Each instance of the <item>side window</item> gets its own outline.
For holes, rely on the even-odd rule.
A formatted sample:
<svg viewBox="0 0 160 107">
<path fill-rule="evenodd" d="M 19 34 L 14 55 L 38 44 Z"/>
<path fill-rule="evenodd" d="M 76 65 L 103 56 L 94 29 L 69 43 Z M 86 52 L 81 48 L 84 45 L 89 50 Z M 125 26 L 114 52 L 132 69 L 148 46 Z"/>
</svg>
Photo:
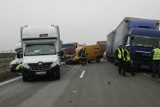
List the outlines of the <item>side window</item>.
<svg viewBox="0 0 160 107">
<path fill-rule="evenodd" d="M 78 56 L 81 56 L 82 50 L 83 49 L 79 50 Z"/>
<path fill-rule="evenodd" d="M 125 36 L 124 40 L 124 44 L 123 45 L 125 46 L 127 44 L 128 36 Z"/>
</svg>

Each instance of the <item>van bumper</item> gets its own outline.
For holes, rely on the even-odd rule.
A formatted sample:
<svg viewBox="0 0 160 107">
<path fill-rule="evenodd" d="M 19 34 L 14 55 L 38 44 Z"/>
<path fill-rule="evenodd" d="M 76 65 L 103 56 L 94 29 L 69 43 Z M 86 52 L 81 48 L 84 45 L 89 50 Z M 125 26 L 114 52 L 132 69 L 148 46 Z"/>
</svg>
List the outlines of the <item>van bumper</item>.
<svg viewBox="0 0 160 107">
<path fill-rule="evenodd" d="M 22 74 L 25 75 L 32 77 L 41 75 L 52 76 L 56 75 L 58 71 L 59 73 L 60 71 L 60 66 L 58 65 L 55 66 L 50 68 L 51 69 L 45 70 L 34 70 L 28 69 L 23 67 L 22 70 Z"/>
</svg>

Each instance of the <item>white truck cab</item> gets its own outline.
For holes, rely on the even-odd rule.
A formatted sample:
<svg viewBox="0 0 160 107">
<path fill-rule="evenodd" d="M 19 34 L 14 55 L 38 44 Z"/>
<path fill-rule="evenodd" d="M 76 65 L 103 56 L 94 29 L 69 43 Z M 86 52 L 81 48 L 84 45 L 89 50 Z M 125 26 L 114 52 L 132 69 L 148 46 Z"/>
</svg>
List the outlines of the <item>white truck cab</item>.
<svg viewBox="0 0 160 107">
<path fill-rule="evenodd" d="M 27 26 L 21 27 L 21 39 L 23 52 L 23 56 L 22 65 L 23 65 L 22 69 L 22 73 L 23 81 L 27 81 L 32 78 L 39 75 L 45 75 L 51 77 L 57 76 L 55 77 L 58 79 L 60 79 L 60 54 L 59 54 L 61 49 L 60 48 L 60 38 L 59 27 L 57 26 L 52 25 L 50 26 Z"/>
<path fill-rule="evenodd" d="M 16 72 L 16 68 L 18 64 L 22 63 L 22 49 L 21 42 L 18 42 L 15 47 L 15 50 L 16 54 L 14 58 L 15 59 L 11 61 L 10 64 L 10 71 L 12 72 Z M 17 58 L 17 55 L 20 54 L 19 58 Z"/>
</svg>

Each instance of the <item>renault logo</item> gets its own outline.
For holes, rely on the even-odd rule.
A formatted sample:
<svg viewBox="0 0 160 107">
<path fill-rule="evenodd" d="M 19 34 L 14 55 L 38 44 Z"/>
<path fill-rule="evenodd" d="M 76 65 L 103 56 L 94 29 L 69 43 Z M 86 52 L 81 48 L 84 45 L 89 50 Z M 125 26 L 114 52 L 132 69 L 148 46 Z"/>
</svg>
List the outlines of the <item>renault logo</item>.
<svg viewBox="0 0 160 107">
<path fill-rule="evenodd" d="M 39 68 L 40 66 L 41 68 L 43 64 L 40 60 L 38 63 Z"/>
</svg>

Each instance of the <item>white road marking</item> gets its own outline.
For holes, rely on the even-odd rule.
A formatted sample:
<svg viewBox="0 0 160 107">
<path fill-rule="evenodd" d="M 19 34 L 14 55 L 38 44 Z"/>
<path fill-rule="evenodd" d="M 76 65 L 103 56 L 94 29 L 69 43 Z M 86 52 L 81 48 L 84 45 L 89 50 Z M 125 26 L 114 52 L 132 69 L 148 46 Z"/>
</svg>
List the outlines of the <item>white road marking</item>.
<svg viewBox="0 0 160 107">
<path fill-rule="evenodd" d="M 143 75 L 148 77 L 151 78 L 151 76 L 145 73 L 142 73 Z"/>
<path fill-rule="evenodd" d="M 73 93 L 77 93 L 79 91 L 72 91 Z"/>
<path fill-rule="evenodd" d="M 84 78 L 83 77 L 85 73 L 85 72 L 84 70 L 80 76 L 80 78 Z"/>
<path fill-rule="evenodd" d="M 18 77 L 17 77 L 7 81 L 0 83 L 0 86 L 2 86 L 9 83 L 17 80 L 22 78 L 22 76 Z"/>
</svg>

